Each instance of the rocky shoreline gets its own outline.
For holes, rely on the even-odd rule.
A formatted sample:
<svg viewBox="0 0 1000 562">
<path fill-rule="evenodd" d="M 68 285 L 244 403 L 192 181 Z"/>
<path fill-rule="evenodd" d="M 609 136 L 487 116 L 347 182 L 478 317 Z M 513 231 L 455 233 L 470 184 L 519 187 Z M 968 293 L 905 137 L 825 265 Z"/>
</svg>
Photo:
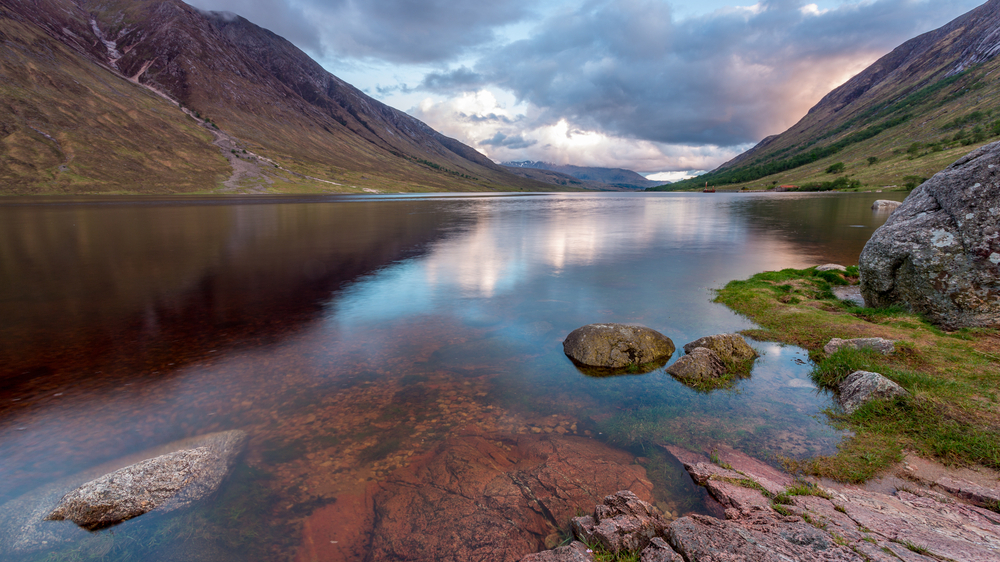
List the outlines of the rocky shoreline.
<svg viewBox="0 0 1000 562">
<path fill-rule="evenodd" d="M 887 490 L 806 482 L 732 449 L 713 452 L 712 458 L 670 445 L 664 448 L 680 460 L 693 479 L 702 486 L 725 508 L 725 519 L 693 514 L 667 523 L 654 508 L 627 491 L 608 496 L 592 515 L 573 519 L 576 543 L 522 558 L 523 562 L 582 562 L 598 560 L 599 553 L 637 552 L 642 562 L 713 562 L 789 560 L 804 561 L 939 562 L 943 560 L 982 562 L 1000 560 L 1000 515 L 997 489 L 943 475 L 931 482 L 915 478 L 893 481 Z"/>
</svg>

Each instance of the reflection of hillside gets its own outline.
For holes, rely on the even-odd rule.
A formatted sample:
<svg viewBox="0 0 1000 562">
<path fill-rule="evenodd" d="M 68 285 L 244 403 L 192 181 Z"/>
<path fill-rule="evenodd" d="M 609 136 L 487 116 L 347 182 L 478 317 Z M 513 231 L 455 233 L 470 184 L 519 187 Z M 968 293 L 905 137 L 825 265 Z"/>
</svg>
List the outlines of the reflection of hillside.
<svg viewBox="0 0 1000 562">
<path fill-rule="evenodd" d="M 731 215 L 746 224 L 749 233 L 755 237 L 763 237 L 782 240 L 794 245 L 802 254 L 824 256 L 823 260 L 850 265 L 856 264 L 861 250 L 871 236 L 872 232 L 888 218 L 887 213 L 875 214 L 870 210 L 870 203 L 878 198 L 901 199 L 906 193 L 860 194 L 817 194 L 758 197 L 753 195 L 742 195 L 738 203 L 731 206 Z"/>
<path fill-rule="evenodd" d="M 332 291 L 360 275 L 414 253 L 448 227 L 448 217 L 430 212 L 411 214 L 413 202 L 340 202 L 336 203 L 111 205 L 65 206 L 0 206 L 0 362 L 3 366 L 0 387 L 11 387 L 41 376 L 39 383 L 61 375 L 74 377 L 99 371 L 129 375 L 136 372 L 169 371 L 212 350 L 272 341 L 294 331 L 315 317 Z"/>
</svg>

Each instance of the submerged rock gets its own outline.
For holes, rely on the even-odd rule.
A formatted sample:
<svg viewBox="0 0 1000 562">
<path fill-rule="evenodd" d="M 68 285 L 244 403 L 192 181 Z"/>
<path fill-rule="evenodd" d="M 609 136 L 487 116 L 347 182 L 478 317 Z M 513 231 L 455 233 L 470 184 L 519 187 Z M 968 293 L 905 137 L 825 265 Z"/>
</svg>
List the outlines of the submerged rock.
<svg viewBox="0 0 1000 562">
<path fill-rule="evenodd" d="M 651 539 L 661 534 L 666 527 L 666 523 L 657 509 L 629 491 L 620 491 L 606 497 L 596 508 L 593 516 L 576 517 L 572 521 L 572 526 L 575 536 L 591 545 L 598 545 L 608 552 L 615 553 L 626 551 L 638 551 L 648 546 Z"/>
<path fill-rule="evenodd" d="M 868 306 L 878 308 L 899 304 L 926 315 L 931 321 L 950 329 L 965 327 L 987 327 L 1000 325 L 1000 177 L 1000 143 L 995 142 L 971 152 L 917 188 L 874 234 L 865 246 L 860 257 L 861 290 Z"/>
<path fill-rule="evenodd" d="M 586 366 L 613 369 L 620 369 L 664 361 L 674 354 L 675 347 L 671 339 L 650 328 L 621 324 L 609 323 L 588 325 L 577 329 L 570 333 L 564 342 L 564 353 L 578 364 Z"/>
<path fill-rule="evenodd" d="M 510 436 L 459 433 L 412 463 L 391 473 L 384 482 L 373 482 L 357 494 L 357 502 L 339 496 L 337 502 L 318 509 L 305 520 L 300 560 L 488 560 L 492 562 L 513 562 L 547 547 L 545 537 L 559 534 L 576 514 L 589 510 L 605 496 L 619 490 L 629 490 L 644 501 L 652 501 L 652 485 L 633 455 L 592 439 L 551 434 Z M 564 550 L 566 557 L 576 555 Z"/>
<path fill-rule="evenodd" d="M 724 362 L 737 363 L 758 358 L 759 354 L 750 346 L 742 336 L 734 333 L 727 333 L 702 337 L 684 346 L 684 352 L 690 354 L 695 348 L 706 348 L 712 350 Z"/>
<path fill-rule="evenodd" d="M 55 521 L 70 520 L 89 531 L 104 528 L 155 510 L 165 513 L 184 507 L 213 493 L 229 472 L 246 441 L 246 432 L 235 430 L 216 434 L 202 441 L 199 447 L 169 453 L 128 466 L 91 481 L 66 494 L 46 519 Z"/>
<path fill-rule="evenodd" d="M 838 387 L 840 404 L 848 414 L 852 413 L 865 403 L 874 399 L 882 399 L 905 395 L 909 393 L 897 384 L 878 373 L 866 371 L 855 371 L 844 379 Z"/>
<path fill-rule="evenodd" d="M 884 355 L 889 355 L 895 352 L 895 341 L 886 339 L 876 337 L 872 338 L 857 338 L 844 340 L 839 338 L 833 338 L 823 348 L 825 353 L 832 354 L 841 349 L 847 348 L 859 350 L 864 349 L 872 349 Z"/>
</svg>

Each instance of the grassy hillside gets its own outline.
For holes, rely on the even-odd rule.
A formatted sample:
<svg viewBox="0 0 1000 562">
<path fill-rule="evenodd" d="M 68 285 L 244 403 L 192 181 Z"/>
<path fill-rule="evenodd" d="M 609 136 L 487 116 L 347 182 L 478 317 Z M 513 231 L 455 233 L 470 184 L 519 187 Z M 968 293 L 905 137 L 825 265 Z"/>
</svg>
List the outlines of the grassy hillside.
<svg viewBox="0 0 1000 562">
<path fill-rule="evenodd" d="M 692 189 L 708 185 L 723 189 L 761 189 L 783 184 L 806 185 L 818 189 L 840 186 L 879 188 L 912 186 L 977 147 L 1000 137 L 1000 73 L 995 72 L 1000 64 L 991 48 L 1000 29 L 1000 0 L 993 0 L 946 25 L 904 44 L 826 96 L 802 120 L 783 134 L 763 140 L 758 146 L 717 169 L 698 178 L 656 188 L 665 190 Z"/>
<path fill-rule="evenodd" d="M 288 41 L 243 19 L 198 11 L 177 0 L 0 0 L 0 100 L 0 194 L 68 193 L 267 192 L 533 191 L 567 189 L 513 175 L 475 150 L 441 134 L 412 117 L 378 102 L 333 76 Z"/>
<path fill-rule="evenodd" d="M 225 158 L 211 142 L 212 135 L 170 103 L 143 88 L 130 83 L 93 64 L 46 36 L 35 26 L 8 18 L 0 7 L 0 38 L 4 46 L 0 53 L 0 193 L 190 192 L 213 189 L 231 173 Z"/>
</svg>

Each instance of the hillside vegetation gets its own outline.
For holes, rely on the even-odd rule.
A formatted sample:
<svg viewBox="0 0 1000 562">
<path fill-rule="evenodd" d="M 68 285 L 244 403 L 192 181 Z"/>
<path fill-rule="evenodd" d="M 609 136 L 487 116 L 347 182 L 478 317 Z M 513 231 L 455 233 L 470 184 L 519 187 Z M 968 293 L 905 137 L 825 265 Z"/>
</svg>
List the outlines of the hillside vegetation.
<svg viewBox="0 0 1000 562">
<path fill-rule="evenodd" d="M 0 108 L 0 194 L 52 193 L 430 191 L 551 190 L 557 187 L 511 174 L 475 150 L 441 134 L 411 116 L 380 103 L 332 75 L 288 41 L 239 17 L 197 10 L 177 0 L 0 0 L 0 87 L 4 103 Z"/>
<path fill-rule="evenodd" d="M 791 184 L 812 189 L 849 188 L 911 188 L 977 147 L 1000 137 L 1000 73 L 995 72 L 1000 64 L 994 44 L 1000 32 L 1000 1 L 992 0 L 946 25 L 905 43 L 823 98 L 803 119 L 783 134 L 768 138 L 749 151 L 706 175 L 654 189 L 659 190 L 694 189 L 705 185 L 725 189 L 762 189 Z"/>
</svg>

